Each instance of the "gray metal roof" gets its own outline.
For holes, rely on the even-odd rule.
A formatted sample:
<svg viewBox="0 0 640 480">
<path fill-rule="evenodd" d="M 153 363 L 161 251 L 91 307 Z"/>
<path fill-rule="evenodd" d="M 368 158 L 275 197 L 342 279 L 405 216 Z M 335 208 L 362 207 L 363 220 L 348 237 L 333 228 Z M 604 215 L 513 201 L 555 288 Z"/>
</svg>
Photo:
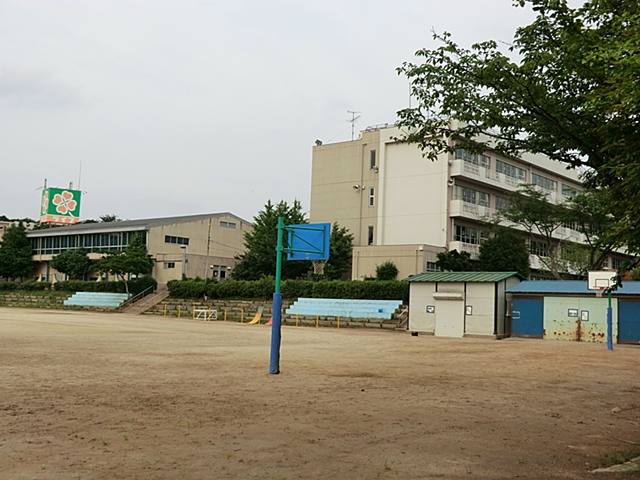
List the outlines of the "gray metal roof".
<svg viewBox="0 0 640 480">
<path fill-rule="evenodd" d="M 216 213 L 158 218 L 131 220 L 126 220 L 115 222 L 78 224 L 66 226 L 61 226 L 38 230 L 28 231 L 26 235 L 30 238 L 80 234 L 106 233 L 115 232 L 148 230 L 152 227 L 191 222 L 226 216 L 231 216 L 242 222 L 252 225 L 253 224 L 229 212 Z"/>
<path fill-rule="evenodd" d="M 587 280 L 542 280 L 538 281 L 524 281 L 508 289 L 506 293 L 519 294 L 517 293 L 528 294 L 546 294 L 595 295 L 595 291 L 587 289 Z M 622 286 L 613 292 L 614 295 L 640 295 L 640 281 L 623 281 Z"/>
<path fill-rule="evenodd" d="M 498 282 L 511 277 L 516 276 L 522 278 L 517 272 L 426 272 L 419 274 L 403 279 L 410 282 Z"/>
</svg>

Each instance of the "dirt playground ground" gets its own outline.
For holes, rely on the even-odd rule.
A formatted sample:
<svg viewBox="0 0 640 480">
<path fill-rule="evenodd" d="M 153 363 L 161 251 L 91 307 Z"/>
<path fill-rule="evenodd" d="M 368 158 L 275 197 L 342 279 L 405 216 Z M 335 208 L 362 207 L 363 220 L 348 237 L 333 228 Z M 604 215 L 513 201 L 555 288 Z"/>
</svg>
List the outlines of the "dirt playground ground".
<svg viewBox="0 0 640 480">
<path fill-rule="evenodd" d="M 606 345 L 518 339 L 495 340 L 448 339 L 364 329 L 283 328 L 281 375 L 268 375 L 270 327 L 159 317 L 0 308 L 0 479 L 387 479 L 612 478 L 616 474 L 591 474 L 602 454 L 640 440 L 640 347 L 618 346 L 608 353 Z"/>
</svg>

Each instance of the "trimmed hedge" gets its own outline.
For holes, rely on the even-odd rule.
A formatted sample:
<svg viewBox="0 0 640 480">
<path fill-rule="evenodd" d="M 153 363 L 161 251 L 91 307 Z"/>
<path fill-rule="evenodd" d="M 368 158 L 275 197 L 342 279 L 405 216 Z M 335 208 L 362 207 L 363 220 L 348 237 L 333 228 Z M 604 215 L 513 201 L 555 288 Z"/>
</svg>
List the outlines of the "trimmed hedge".
<svg viewBox="0 0 640 480">
<path fill-rule="evenodd" d="M 10 282 L 6 281 L 8 282 L 0 282 L 0 291 L 7 291 L 16 290 L 17 288 L 17 283 L 15 282 Z"/>
<path fill-rule="evenodd" d="M 39 291 L 50 290 L 51 286 L 51 282 L 39 282 L 35 280 L 30 280 L 20 284 L 18 287 L 19 290 L 24 291 Z"/>
<path fill-rule="evenodd" d="M 119 293 L 126 293 L 125 283 L 122 281 L 109 281 L 103 282 L 75 280 L 61 281 L 54 284 L 54 290 L 58 291 L 75 292 L 96 292 Z M 143 291 L 152 286 L 155 288 L 157 287 L 157 281 L 153 278 L 149 276 L 145 276 L 138 279 L 135 279 L 128 282 L 129 290 L 130 294 L 135 295 Z"/>
<path fill-rule="evenodd" d="M 367 299 L 380 300 L 401 300 L 408 304 L 409 294 L 409 283 L 401 281 L 330 281 L 316 282 L 297 280 L 286 280 L 281 283 L 281 291 L 283 298 L 292 299 L 301 297 L 310 298 Z M 211 299 L 268 299 L 272 298 L 275 286 L 274 279 L 270 277 L 255 281 L 238 281 L 229 279 L 219 282 L 209 280 L 205 281 L 193 279 L 185 280 L 173 280 L 168 282 L 167 286 L 171 296 L 175 298 L 196 299 L 204 298 L 205 294 Z"/>
</svg>

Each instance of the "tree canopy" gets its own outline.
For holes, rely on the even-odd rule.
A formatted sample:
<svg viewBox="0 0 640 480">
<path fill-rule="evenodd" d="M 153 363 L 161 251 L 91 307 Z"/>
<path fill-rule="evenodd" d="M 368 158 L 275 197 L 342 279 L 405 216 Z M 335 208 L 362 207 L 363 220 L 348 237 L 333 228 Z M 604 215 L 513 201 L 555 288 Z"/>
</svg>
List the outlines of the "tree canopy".
<svg viewBox="0 0 640 480">
<path fill-rule="evenodd" d="M 589 0 L 577 8 L 571 8 L 565 0 L 519 0 L 520 6 L 530 5 L 537 15 L 531 24 L 518 29 L 506 55 L 494 40 L 477 43 L 467 49 L 456 44 L 448 33 L 434 36 L 443 44 L 434 50 L 424 49 L 416 53 L 423 63 L 405 63 L 397 70 L 410 79 L 412 95 L 418 99 L 418 106 L 398 112 L 402 126 L 409 127 L 405 140 L 419 144 L 425 156 L 433 160 L 442 152 L 453 152 L 456 146 L 478 152 L 491 148 L 504 154 L 517 156 L 525 151 L 544 154 L 571 167 L 581 167 L 590 186 L 604 187 L 610 191 L 607 207 L 618 219 L 614 229 L 632 251 L 640 251 L 640 203 L 637 199 L 640 188 L 640 57 L 640 3 L 636 0 Z"/>
<path fill-rule="evenodd" d="M 88 251 L 83 248 L 68 250 L 56 256 L 51 260 L 50 265 L 57 271 L 67 275 L 73 280 L 80 279 L 84 279 L 91 269 L 91 262 L 87 255 Z"/>
<path fill-rule="evenodd" d="M 284 200 L 275 205 L 269 200 L 263 209 L 254 218 L 254 225 L 252 230 L 244 234 L 245 253 L 235 257 L 238 261 L 232 272 L 232 278 L 240 280 L 257 280 L 264 276 L 275 276 L 276 264 L 277 226 L 279 216 L 283 217 L 285 225 L 294 224 L 303 224 L 307 223 L 301 203 L 296 199 L 290 207 Z M 284 256 L 282 264 L 282 279 L 298 278 L 309 271 L 311 263 L 304 261 L 288 261 Z M 285 234 L 285 247 L 287 241 Z"/>
<path fill-rule="evenodd" d="M 324 277 L 330 280 L 339 280 L 343 275 L 351 270 L 352 264 L 353 236 L 346 227 L 342 227 L 337 223 L 333 223 L 330 238 L 330 253 L 329 258 L 324 268 Z"/>
<path fill-rule="evenodd" d="M 96 269 L 101 272 L 107 272 L 119 278 L 125 282 L 125 287 L 128 294 L 129 292 L 127 277 L 129 274 L 138 276 L 151 273 L 153 268 L 154 262 L 153 258 L 148 253 L 147 248 L 140 235 L 135 235 L 127 246 L 121 251 L 107 251 L 105 256 L 96 262 Z"/>
<path fill-rule="evenodd" d="M 529 257 L 529 251 L 521 234 L 510 229 L 500 228 L 493 237 L 483 242 L 479 248 L 479 270 L 498 272 L 504 271 L 509 272 L 516 271 L 525 278 L 529 277 L 530 270 Z"/>
<path fill-rule="evenodd" d="M 20 279 L 30 276 L 34 269 L 34 263 L 31 258 L 32 256 L 32 245 L 26 235 L 26 229 L 23 223 L 21 222 L 16 225 L 10 225 L 7 229 L 0 241 L 0 276 L 9 280 Z"/>
<path fill-rule="evenodd" d="M 437 258 L 436 265 L 443 271 L 472 271 L 476 269 L 474 263 L 471 259 L 470 253 L 465 251 L 459 253 L 456 249 L 446 252 L 441 252 L 437 254 Z"/>
</svg>

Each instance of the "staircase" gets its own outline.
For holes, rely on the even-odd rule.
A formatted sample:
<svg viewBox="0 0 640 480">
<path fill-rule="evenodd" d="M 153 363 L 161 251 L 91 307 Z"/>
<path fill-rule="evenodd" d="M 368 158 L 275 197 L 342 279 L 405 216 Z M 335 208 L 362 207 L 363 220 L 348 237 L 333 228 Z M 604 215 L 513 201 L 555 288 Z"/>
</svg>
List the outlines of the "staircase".
<svg viewBox="0 0 640 480">
<path fill-rule="evenodd" d="M 154 293 L 135 299 L 135 297 L 131 299 L 132 301 L 128 303 L 121 308 L 121 312 L 133 315 L 138 315 L 143 313 L 157 305 L 169 296 L 169 291 L 165 288 L 163 289 L 159 289 Z"/>
</svg>

